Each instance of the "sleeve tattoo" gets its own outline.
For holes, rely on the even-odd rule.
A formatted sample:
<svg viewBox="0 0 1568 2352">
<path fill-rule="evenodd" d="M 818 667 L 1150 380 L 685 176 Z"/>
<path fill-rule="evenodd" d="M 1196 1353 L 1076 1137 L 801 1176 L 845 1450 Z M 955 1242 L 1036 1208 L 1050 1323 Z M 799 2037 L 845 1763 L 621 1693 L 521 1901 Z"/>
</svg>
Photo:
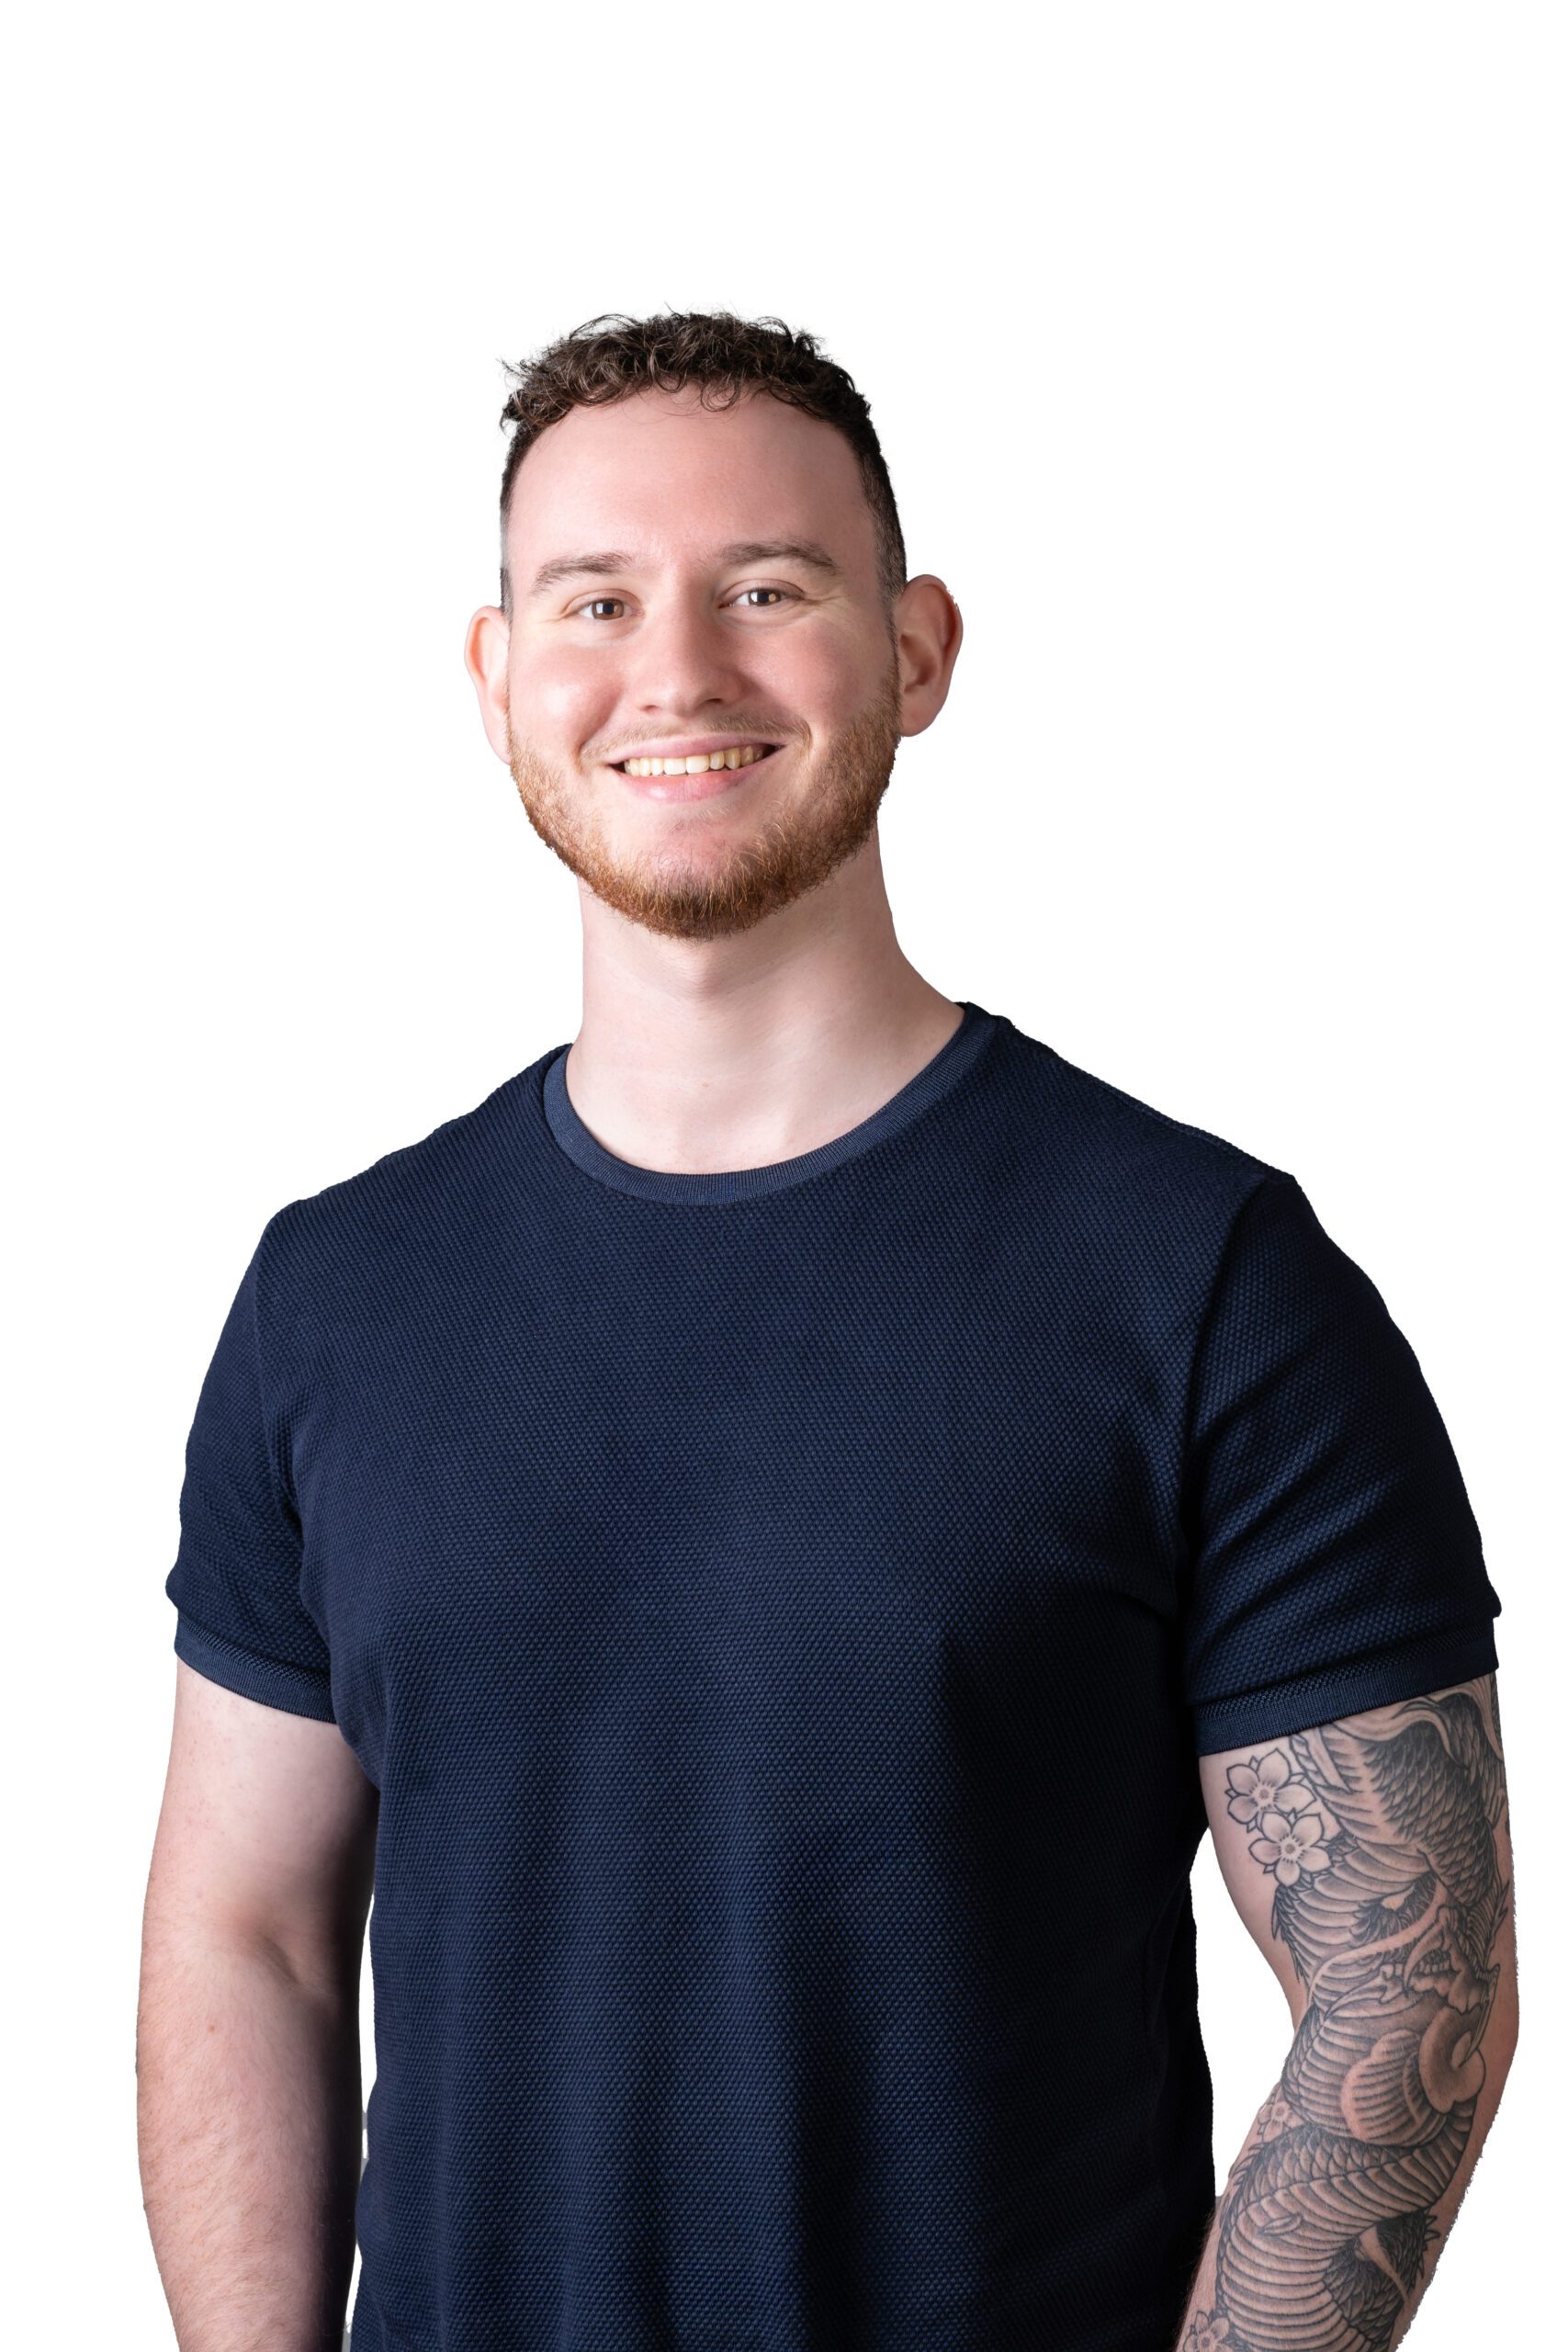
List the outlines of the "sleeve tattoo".
<svg viewBox="0 0 1568 2352">
<path fill-rule="evenodd" d="M 1433 2211 L 1463 2162 L 1487 2065 L 1482 2048 L 1501 1978 L 1499 1941 L 1510 1907 L 1506 1791 L 1495 1674 L 1458 1688 L 1298 1733 L 1227 1769 L 1226 1813 L 1248 1838 L 1252 1867 L 1274 1880 L 1271 1930 L 1287 1950 L 1307 2002 L 1281 2075 L 1231 2171 L 1215 2217 L 1213 2308 L 1194 2314 L 1180 2352 L 1383 2352 L 1421 2292 L 1438 2233 Z"/>
</svg>

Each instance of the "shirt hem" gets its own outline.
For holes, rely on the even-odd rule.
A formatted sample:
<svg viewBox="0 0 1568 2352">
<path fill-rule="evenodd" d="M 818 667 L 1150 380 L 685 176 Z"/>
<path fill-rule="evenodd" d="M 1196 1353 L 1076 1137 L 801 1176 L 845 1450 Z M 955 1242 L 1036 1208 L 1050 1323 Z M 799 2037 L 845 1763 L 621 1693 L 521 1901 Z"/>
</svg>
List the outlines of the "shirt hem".
<svg viewBox="0 0 1568 2352">
<path fill-rule="evenodd" d="M 1490 1623 L 1444 1633 L 1390 1652 L 1307 1672 L 1263 1690 L 1196 1703 L 1192 1711 L 1198 1754 L 1205 1755 L 1279 1737 L 1381 1705 L 1393 1703 L 1478 1678 L 1498 1668 L 1495 1631 Z"/>
<path fill-rule="evenodd" d="M 257 1656 L 201 1628 L 182 1612 L 177 1618 L 173 1645 L 177 1656 L 206 1678 L 258 1702 L 317 1720 L 335 1722 L 329 1679 L 312 1670 Z"/>
</svg>

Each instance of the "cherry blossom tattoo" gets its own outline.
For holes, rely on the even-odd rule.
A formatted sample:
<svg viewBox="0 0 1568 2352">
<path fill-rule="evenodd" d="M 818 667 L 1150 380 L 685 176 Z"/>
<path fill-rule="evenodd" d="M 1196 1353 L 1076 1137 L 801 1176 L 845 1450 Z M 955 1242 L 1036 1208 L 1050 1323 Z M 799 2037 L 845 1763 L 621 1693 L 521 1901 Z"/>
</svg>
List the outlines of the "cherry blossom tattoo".
<svg viewBox="0 0 1568 2352">
<path fill-rule="evenodd" d="M 1507 1808 L 1495 1674 L 1458 1688 L 1297 1733 L 1228 1770 L 1228 1815 L 1249 1837 L 1252 1861 L 1275 1881 L 1272 1932 L 1286 1947 L 1309 1999 L 1279 2083 L 1232 2169 L 1219 2208 L 1213 2308 L 1193 2315 L 1181 2352 L 1385 2352 L 1404 2312 L 1420 2293 L 1438 2232 L 1432 2213 L 1463 2158 L 1486 2069 L 1481 2048 L 1499 1980 L 1498 1942 L 1511 1896 L 1499 1860 Z"/>
</svg>

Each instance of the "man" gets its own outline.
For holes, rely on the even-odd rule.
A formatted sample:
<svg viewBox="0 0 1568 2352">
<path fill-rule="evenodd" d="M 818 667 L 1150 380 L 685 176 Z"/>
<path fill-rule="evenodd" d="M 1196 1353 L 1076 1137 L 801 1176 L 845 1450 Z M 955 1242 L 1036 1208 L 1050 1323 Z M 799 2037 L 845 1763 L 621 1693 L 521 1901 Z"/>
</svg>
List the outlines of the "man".
<svg viewBox="0 0 1568 2352">
<path fill-rule="evenodd" d="M 723 315 L 593 321 L 518 372 L 502 501 L 502 599 L 471 622 L 466 662 L 532 825 L 580 880 L 584 953 L 581 1026 L 461 1117 L 270 1218 L 243 1276 L 197 1402 L 181 1499 L 175 1745 L 150 1891 L 140 2040 L 148 2218 L 184 2352 L 333 2345 L 359 2236 L 353 2351 L 1043 2352 L 1388 2346 L 1408 2324 L 1495 2109 L 1517 2031 L 1493 1592 L 1458 1466 L 1417 1364 L 1371 1283 L 1324 1232 L 1293 1177 L 1079 1070 L 997 1012 L 943 996 L 897 947 L 874 826 L 899 740 L 936 719 L 960 649 L 960 614 L 939 579 L 908 577 L 895 503 L 864 401 L 808 336 Z M 1286 1990 L 1295 2037 L 1259 2067 L 1260 2111 L 1216 2207 L 1188 1875 L 1205 1823 L 1240 1913 Z M 377 2064 L 360 2178 L 355 1983 L 371 1882 Z"/>
</svg>

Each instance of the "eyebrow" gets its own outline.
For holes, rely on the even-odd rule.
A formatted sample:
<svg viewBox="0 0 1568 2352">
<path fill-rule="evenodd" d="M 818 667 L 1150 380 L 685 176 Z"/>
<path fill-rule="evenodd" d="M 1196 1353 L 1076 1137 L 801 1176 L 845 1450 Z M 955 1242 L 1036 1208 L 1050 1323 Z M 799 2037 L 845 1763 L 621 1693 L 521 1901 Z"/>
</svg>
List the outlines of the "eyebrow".
<svg viewBox="0 0 1568 2352">
<path fill-rule="evenodd" d="M 770 539 L 731 543 L 717 551 L 717 560 L 727 566 L 781 560 L 804 564 L 830 577 L 842 577 L 842 567 L 826 548 L 814 540 Z M 540 567 L 534 576 L 528 594 L 532 598 L 567 579 L 580 577 L 605 577 L 631 571 L 637 559 L 619 550 L 603 550 L 553 559 Z"/>
</svg>

